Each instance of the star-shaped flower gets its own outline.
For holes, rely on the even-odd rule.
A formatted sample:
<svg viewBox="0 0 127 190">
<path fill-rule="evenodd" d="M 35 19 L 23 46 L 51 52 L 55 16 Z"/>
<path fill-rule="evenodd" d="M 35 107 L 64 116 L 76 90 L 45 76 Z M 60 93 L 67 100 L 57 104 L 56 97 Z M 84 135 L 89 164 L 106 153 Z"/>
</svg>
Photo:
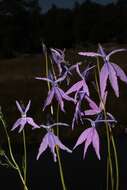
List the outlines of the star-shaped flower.
<svg viewBox="0 0 127 190">
<path fill-rule="evenodd" d="M 62 89 L 58 87 L 58 83 L 62 81 L 66 78 L 67 73 L 64 74 L 64 75 L 56 80 L 50 79 L 48 78 L 44 78 L 36 77 L 36 79 L 42 80 L 50 82 L 52 86 L 50 91 L 48 92 L 48 96 L 44 104 L 43 111 L 46 107 L 46 106 L 50 105 L 54 96 L 55 96 L 55 97 L 59 104 L 61 109 L 64 113 L 65 109 L 64 111 L 64 104 L 63 99 L 68 100 L 66 101 L 71 101 L 75 103 L 75 100 L 67 95 Z"/>
<path fill-rule="evenodd" d="M 64 55 L 65 49 L 63 50 L 51 48 L 50 50 L 51 50 L 52 57 L 54 62 L 55 62 L 57 66 L 59 71 L 59 75 L 61 75 L 62 71 L 62 64 L 65 63 L 66 63 L 65 58 L 65 53 Z"/>
<path fill-rule="evenodd" d="M 77 82 L 71 87 L 70 88 L 70 89 L 66 91 L 66 94 L 70 94 L 74 92 L 79 93 L 77 92 L 81 90 L 85 92 L 84 93 L 88 95 L 89 97 L 89 90 L 87 85 L 86 82 L 85 78 L 88 71 L 94 67 L 95 66 L 86 69 L 83 73 L 83 75 L 79 69 L 79 65 L 81 64 L 77 64 L 76 67 L 75 67 L 78 74 L 82 80 L 81 80 Z"/>
<path fill-rule="evenodd" d="M 100 85 L 101 97 L 105 96 L 104 95 L 104 93 L 106 88 L 108 77 L 110 82 L 110 83 L 114 91 L 116 96 L 119 97 L 119 93 L 118 78 L 117 80 L 118 76 L 123 82 L 127 83 L 127 77 L 123 70 L 117 65 L 114 63 L 110 62 L 110 60 L 109 60 L 111 56 L 112 55 L 118 52 L 125 51 L 127 51 L 126 49 L 117 49 L 113 51 L 111 51 L 107 56 L 104 50 L 100 44 L 99 45 L 99 51 L 98 53 L 90 52 L 79 52 L 80 55 L 94 57 L 98 57 L 98 56 L 103 58 L 104 64 L 102 68 L 101 69 L 99 79 L 100 77 Z"/>
<path fill-rule="evenodd" d="M 62 125 L 64 126 L 68 126 L 68 124 L 62 123 L 54 123 L 54 124 L 46 126 L 47 125 L 41 125 L 40 127 L 46 128 L 47 130 L 47 132 L 45 136 L 44 136 L 40 145 L 37 157 L 37 161 L 38 160 L 40 156 L 46 149 L 47 149 L 48 145 L 53 155 L 54 162 L 58 161 L 57 160 L 56 158 L 57 156 L 55 150 L 56 146 L 57 146 L 62 149 L 68 151 L 66 152 L 72 153 L 72 151 L 64 145 L 62 143 L 59 138 L 55 135 L 51 129 L 54 126 Z"/>
<path fill-rule="evenodd" d="M 99 106 L 88 96 L 85 97 L 85 98 L 88 102 L 91 109 L 87 110 L 85 110 L 84 114 L 87 115 L 95 115 L 101 113 L 104 109 L 106 103 L 107 95 L 107 90 L 104 95 L 104 96 L 100 102 Z"/>
<path fill-rule="evenodd" d="M 75 110 L 72 122 L 72 129 L 74 129 L 75 123 L 75 121 L 78 125 L 78 120 L 82 121 L 80 122 L 83 123 L 82 116 L 84 116 L 84 114 L 82 114 L 81 107 L 82 100 L 85 99 L 86 95 L 87 94 L 83 92 L 85 91 L 79 91 L 79 92 L 75 94 L 76 103 L 75 108 Z"/>
<path fill-rule="evenodd" d="M 27 117 L 27 113 L 30 107 L 31 101 L 29 101 L 25 109 L 23 109 L 20 105 L 18 101 L 16 101 L 16 106 L 17 104 L 18 110 L 19 110 L 21 114 L 21 118 L 18 119 L 14 124 L 11 130 L 13 130 L 17 128 L 18 127 L 20 127 L 19 131 L 20 133 L 23 129 L 26 123 L 27 124 L 28 123 L 30 125 L 34 127 L 32 128 L 39 128 L 39 127 L 34 121 L 31 117 Z"/>
<path fill-rule="evenodd" d="M 83 143 L 84 142 L 85 142 L 84 153 L 83 157 L 85 160 L 86 153 L 88 148 L 91 143 L 92 143 L 94 149 L 99 160 L 100 160 L 100 146 L 98 131 L 97 133 L 96 127 L 97 123 L 110 122 L 108 123 L 117 122 L 112 119 L 106 120 L 99 119 L 99 117 L 97 117 L 95 121 L 92 120 L 88 118 L 85 119 L 89 121 L 90 121 L 92 127 L 88 128 L 82 132 L 77 141 L 74 147 L 74 149 L 79 145 Z"/>
</svg>

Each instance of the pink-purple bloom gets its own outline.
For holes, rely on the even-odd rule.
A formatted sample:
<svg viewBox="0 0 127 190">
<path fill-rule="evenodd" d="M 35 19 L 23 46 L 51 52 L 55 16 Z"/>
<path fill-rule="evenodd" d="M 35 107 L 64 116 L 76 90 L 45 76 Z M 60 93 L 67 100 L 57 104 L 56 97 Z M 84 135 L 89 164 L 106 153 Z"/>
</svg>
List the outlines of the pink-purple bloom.
<svg viewBox="0 0 127 190">
<path fill-rule="evenodd" d="M 95 127 L 91 127 L 89 128 L 88 128 L 82 132 L 77 141 L 75 147 L 74 145 L 74 149 L 79 145 L 83 143 L 84 142 L 85 142 L 84 153 L 83 157 L 85 160 L 86 153 L 88 148 L 91 143 L 92 143 L 93 146 L 97 156 L 100 161 L 100 147 L 99 142 L 100 144 L 99 140 L 99 136 L 97 131 Z"/>
<path fill-rule="evenodd" d="M 57 156 L 55 150 L 56 146 L 57 146 L 63 150 L 65 150 L 70 153 L 72 153 L 72 151 L 63 144 L 62 143 L 59 138 L 55 135 L 51 128 L 54 126 L 62 125 L 64 126 L 68 126 L 68 124 L 62 123 L 54 123 L 54 124 L 46 126 L 47 125 L 41 125 L 40 127 L 46 128 L 47 130 L 47 132 L 45 136 L 44 136 L 40 145 L 37 157 L 37 161 L 38 160 L 41 154 L 49 147 L 53 155 L 54 162 L 58 161 L 57 160 L 56 158 Z"/>
<path fill-rule="evenodd" d="M 91 109 L 85 110 L 84 114 L 87 115 L 95 115 L 101 113 L 104 109 L 106 103 L 107 95 L 107 90 L 104 95 L 104 96 L 100 102 L 99 107 L 90 97 L 86 96 L 85 99 L 88 101 L 90 108 Z"/>
<path fill-rule="evenodd" d="M 78 125 L 78 120 L 82 121 L 80 122 L 83 123 L 82 119 L 83 113 L 82 115 L 81 104 L 83 99 L 85 99 L 86 95 L 87 94 L 83 92 L 85 91 L 78 91 L 80 92 L 76 93 L 75 97 L 76 101 L 75 110 L 72 122 L 72 129 L 74 129 L 75 123 L 75 121 Z"/>
<path fill-rule="evenodd" d="M 89 95 L 89 89 L 86 83 L 85 78 L 87 71 L 88 71 L 92 68 L 88 68 L 84 71 L 84 75 L 83 76 L 79 69 L 79 64 L 76 65 L 76 70 L 78 74 L 82 80 L 81 80 L 77 82 L 73 85 L 70 87 L 71 88 L 67 90 L 66 93 L 66 94 L 70 94 L 74 92 L 78 93 L 81 89 L 88 97 Z"/>
<path fill-rule="evenodd" d="M 30 107 L 31 103 L 31 101 L 29 101 L 25 109 L 21 106 L 20 105 L 18 101 L 16 101 L 16 103 L 17 107 L 21 114 L 21 118 L 18 119 L 14 124 L 11 130 L 13 130 L 17 128 L 18 127 L 20 127 L 19 131 L 20 133 L 23 129 L 26 123 L 27 124 L 28 123 L 30 125 L 34 128 L 39 128 L 39 127 L 34 121 L 31 117 L 27 117 L 27 113 Z"/>
<path fill-rule="evenodd" d="M 95 121 L 91 119 L 87 118 L 84 118 L 89 121 L 90 121 L 92 127 L 86 129 L 82 132 L 77 141 L 74 147 L 74 149 L 79 145 L 83 143 L 84 142 L 85 142 L 84 153 L 83 157 L 85 160 L 86 153 L 88 148 L 90 144 L 92 144 L 98 158 L 100 161 L 100 144 L 99 137 L 98 133 L 96 129 L 96 125 L 99 123 L 103 123 L 106 122 L 113 123 L 117 121 L 113 119 L 115 118 L 111 119 L 104 120 L 98 118 L 100 117 L 97 117 Z"/>
<path fill-rule="evenodd" d="M 66 62 L 65 59 L 65 53 L 64 55 L 65 49 L 63 51 L 59 49 L 55 49 L 51 48 L 50 50 L 51 50 L 52 57 L 57 66 L 59 71 L 59 75 L 61 75 L 62 71 L 62 64 Z"/>
<path fill-rule="evenodd" d="M 104 95 L 104 93 L 106 88 L 108 77 L 110 82 L 110 83 L 114 91 L 116 96 L 119 97 L 119 93 L 118 78 L 117 80 L 118 76 L 123 82 L 127 83 L 127 77 L 123 70 L 117 65 L 114 63 L 110 62 L 110 60 L 109 60 L 111 56 L 112 55 L 118 52 L 125 51 L 127 50 L 125 49 L 117 49 L 113 51 L 111 51 L 107 56 L 104 50 L 100 44 L 99 45 L 99 51 L 98 53 L 90 52 L 79 52 L 80 55 L 92 57 L 98 57 L 98 56 L 103 58 L 104 64 L 102 68 L 101 69 L 99 79 L 100 77 L 100 85 L 101 97 L 105 96 Z"/>
<path fill-rule="evenodd" d="M 50 105 L 54 96 L 55 96 L 55 97 L 59 104 L 61 109 L 64 113 L 65 109 L 64 111 L 64 102 L 63 100 L 71 101 L 75 103 L 75 100 L 69 96 L 59 87 L 58 88 L 58 83 L 62 81 L 66 78 L 67 74 L 66 72 L 64 75 L 56 80 L 51 79 L 47 78 L 36 77 L 36 79 L 47 81 L 52 85 L 51 89 L 48 93 L 47 99 L 46 100 L 44 104 L 43 111 L 46 107 L 46 106 Z"/>
</svg>

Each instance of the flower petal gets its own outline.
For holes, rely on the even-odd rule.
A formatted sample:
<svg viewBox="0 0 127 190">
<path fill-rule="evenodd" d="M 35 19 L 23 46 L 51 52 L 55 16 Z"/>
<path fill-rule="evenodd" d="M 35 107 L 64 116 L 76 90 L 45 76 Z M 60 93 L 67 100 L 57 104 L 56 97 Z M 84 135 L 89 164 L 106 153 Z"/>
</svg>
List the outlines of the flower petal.
<svg viewBox="0 0 127 190">
<path fill-rule="evenodd" d="M 91 98 L 87 96 L 84 98 L 88 101 L 90 108 L 91 108 L 95 111 L 97 112 L 100 111 L 100 110 L 96 103 L 91 99 L 89 99 Z"/>
<path fill-rule="evenodd" d="M 48 136 L 47 135 L 49 134 L 46 134 L 43 138 L 39 148 L 38 154 L 36 159 L 38 160 L 41 154 L 45 151 L 48 146 Z"/>
<path fill-rule="evenodd" d="M 109 75 L 108 66 L 106 62 L 101 69 L 100 74 L 100 78 L 99 76 L 100 80 L 100 86 L 101 96 L 103 99 L 105 91 L 107 83 L 108 75 Z"/>
<path fill-rule="evenodd" d="M 100 161 L 100 151 L 99 140 L 99 136 L 95 128 L 93 128 L 94 130 L 93 129 L 92 143 L 95 150 L 97 156 Z"/>
<path fill-rule="evenodd" d="M 85 130 L 84 130 L 79 137 L 73 149 L 75 149 L 78 145 L 82 144 L 88 137 L 90 133 L 91 135 L 91 129 L 93 128 L 89 128 Z"/>
<path fill-rule="evenodd" d="M 116 71 L 116 75 L 124 82 L 127 83 L 127 76 L 124 72 L 117 64 L 114 63 L 110 63 L 112 64 L 115 71 Z"/>
<path fill-rule="evenodd" d="M 72 153 L 72 151 L 63 144 L 62 143 L 58 137 L 54 135 L 55 140 L 55 144 L 59 146 L 62 150 L 66 150 L 67 152 Z"/>
<path fill-rule="evenodd" d="M 27 113 L 29 109 L 31 104 L 31 100 L 29 100 L 28 104 L 25 110 L 25 113 Z"/>
<path fill-rule="evenodd" d="M 95 115 L 99 113 L 98 111 L 90 109 L 91 110 L 85 110 L 84 113 L 86 115 Z"/>
<path fill-rule="evenodd" d="M 116 96 L 119 97 L 119 90 L 117 77 L 116 73 L 112 65 L 110 63 L 109 66 L 109 79 L 112 87 L 114 91 Z"/>
<path fill-rule="evenodd" d="M 62 111 L 65 112 L 64 108 L 64 104 L 61 93 L 60 94 L 59 88 L 56 87 L 54 90 L 55 90 L 55 96 L 59 104 Z"/>
<path fill-rule="evenodd" d="M 99 57 L 97 56 L 102 57 L 101 54 L 93 52 L 80 52 L 77 54 L 90 57 Z"/>
<path fill-rule="evenodd" d="M 32 126 L 34 127 L 32 129 L 40 128 L 34 121 L 31 117 L 27 117 L 26 119 L 28 123 Z"/>
<path fill-rule="evenodd" d="M 82 88 L 83 84 L 84 81 L 82 80 L 80 81 L 79 81 L 76 83 L 71 87 L 70 88 L 70 89 L 66 91 L 66 93 L 67 95 L 73 92 L 81 90 L 79 89 Z"/>
<path fill-rule="evenodd" d="M 63 99 L 64 99 L 68 101 L 72 101 L 72 102 L 76 103 L 76 101 L 65 93 L 62 89 L 58 88 L 61 95 Z"/>
<path fill-rule="evenodd" d="M 17 104 L 18 109 L 22 115 L 23 113 L 23 111 L 18 101 L 16 101 L 16 106 Z"/>
<path fill-rule="evenodd" d="M 18 127 L 21 123 L 22 118 L 19 118 L 14 124 L 11 130 L 12 131 Z"/>
<path fill-rule="evenodd" d="M 52 88 L 48 93 L 48 95 L 45 101 L 43 108 L 43 110 L 50 104 L 51 104 L 53 98 L 55 91 L 54 93 L 54 88 L 52 86 Z"/>
<path fill-rule="evenodd" d="M 18 132 L 20 133 L 23 129 L 26 123 L 26 118 L 21 118 L 20 128 Z"/>
<path fill-rule="evenodd" d="M 107 60 L 109 60 L 110 56 L 116 53 L 123 51 L 127 51 L 127 49 L 118 49 L 111 51 L 106 57 Z"/>
</svg>

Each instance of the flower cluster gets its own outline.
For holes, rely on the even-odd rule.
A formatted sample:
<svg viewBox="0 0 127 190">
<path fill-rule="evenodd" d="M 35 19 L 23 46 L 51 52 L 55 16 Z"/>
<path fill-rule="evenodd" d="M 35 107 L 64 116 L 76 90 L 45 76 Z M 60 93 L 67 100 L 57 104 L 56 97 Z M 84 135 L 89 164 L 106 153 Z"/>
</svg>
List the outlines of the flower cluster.
<svg viewBox="0 0 127 190">
<path fill-rule="evenodd" d="M 104 50 L 100 44 L 99 45 L 98 52 L 79 52 L 79 55 L 86 57 L 94 57 L 103 60 L 103 65 L 100 70 L 99 75 L 99 82 L 98 87 L 99 99 L 100 101 L 99 106 L 91 97 L 89 87 L 87 83 L 87 74 L 94 71 L 98 67 L 94 64 L 91 68 L 89 65 L 83 70 L 81 67 L 82 63 L 78 63 L 74 65 L 69 66 L 68 62 L 65 61 L 65 50 L 53 49 L 52 47 L 50 50 L 51 52 L 52 66 L 58 67 L 58 74 L 55 73 L 55 70 L 49 71 L 50 75 L 45 77 L 36 77 L 36 79 L 41 80 L 48 83 L 50 87 L 48 90 L 48 94 L 43 106 L 43 111 L 49 106 L 53 106 L 53 98 L 55 98 L 59 104 L 61 112 L 65 112 L 64 100 L 72 103 L 74 107 L 74 112 L 72 120 L 72 129 L 81 122 L 82 126 L 84 126 L 86 120 L 90 122 L 90 127 L 84 130 L 78 139 L 73 149 L 73 150 L 79 145 L 85 141 L 84 153 L 83 158 L 85 158 L 87 150 L 90 144 L 92 144 L 95 151 L 98 159 L 100 160 L 100 142 L 98 133 L 97 128 L 98 124 L 102 124 L 107 123 L 111 126 L 117 122 L 113 115 L 105 110 L 106 102 L 108 95 L 107 85 L 108 79 L 115 93 L 116 97 L 119 97 L 119 93 L 118 78 L 127 84 L 127 77 L 123 70 L 119 66 L 114 63 L 110 61 L 110 57 L 115 53 L 123 51 L 126 51 L 126 49 L 118 49 L 106 54 Z M 57 146 L 66 151 L 70 153 L 73 152 L 62 143 L 58 136 L 54 132 L 53 126 L 68 126 L 68 124 L 59 122 L 53 123 L 39 125 L 35 123 L 31 117 L 27 117 L 27 113 L 30 107 L 31 102 L 30 100 L 28 104 L 25 109 L 16 100 L 16 104 L 21 114 L 21 118 L 18 119 L 13 126 L 12 129 L 13 130 L 20 126 L 19 131 L 20 133 L 27 123 L 33 127 L 33 129 L 45 129 L 47 132 L 43 138 L 38 151 L 37 160 L 38 160 L 41 154 L 49 147 L 53 155 L 54 162 L 56 162 L 56 154 L 55 149 Z M 70 79 L 67 86 L 68 90 L 62 90 L 61 84 L 68 78 L 73 77 L 73 73 L 74 71 L 79 79 L 74 85 L 70 85 Z M 87 104 L 86 108 L 82 107 Z M 46 52 L 46 46 L 45 49 Z"/>
</svg>

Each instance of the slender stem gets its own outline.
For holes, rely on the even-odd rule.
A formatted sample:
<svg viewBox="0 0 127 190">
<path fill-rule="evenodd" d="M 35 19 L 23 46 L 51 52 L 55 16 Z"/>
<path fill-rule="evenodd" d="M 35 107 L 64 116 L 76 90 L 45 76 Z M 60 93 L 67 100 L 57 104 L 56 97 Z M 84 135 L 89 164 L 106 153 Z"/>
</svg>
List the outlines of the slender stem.
<svg viewBox="0 0 127 190">
<path fill-rule="evenodd" d="M 4 154 L 4 156 L 7 162 L 13 169 L 17 169 L 14 165 L 10 160 L 6 154 Z"/>
<path fill-rule="evenodd" d="M 58 161 L 60 173 L 61 181 L 63 189 L 64 190 L 66 190 L 66 187 L 64 178 L 62 166 L 60 156 L 59 149 L 60 148 L 56 146 L 57 155 L 58 157 Z"/>
<path fill-rule="evenodd" d="M 59 121 L 59 108 L 60 108 L 58 103 L 57 108 L 57 124 Z M 57 126 L 57 133 L 56 131 L 58 137 L 59 135 L 59 126 Z"/>
<path fill-rule="evenodd" d="M 4 128 L 8 143 L 9 150 L 11 158 L 15 166 L 15 168 L 16 168 L 20 178 L 24 186 L 24 189 L 27 190 L 28 190 L 28 189 L 23 178 L 19 167 L 16 161 L 15 160 L 15 159 L 13 155 L 11 145 L 10 138 L 7 131 L 6 126 L 6 125 L 2 116 L 0 116 L 0 118 L 2 122 Z"/>
<path fill-rule="evenodd" d="M 119 190 L 119 173 L 118 160 L 116 148 L 114 139 L 113 135 L 111 135 L 111 139 L 113 147 L 115 160 L 116 172 L 116 190 Z M 111 133 L 111 129 L 110 127 L 110 131 Z"/>
<path fill-rule="evenodd" d="M 25 184 L 26 184 L 27 175 L 26 177 L 27 169 L 27 159 L 26 146 L 26 142 L 25 131 L 23 128 L 23 139 L 24 153 L 24 158 L 23 162 L 24 160 L 23 165 L 24 178 Z"/>
<path fill-rule="evenodd" d="M 106 190 L 108 190 L 109 182 L 109 161 L 107 157 L 107 169 L 106 182 Z"/>
</svg>

